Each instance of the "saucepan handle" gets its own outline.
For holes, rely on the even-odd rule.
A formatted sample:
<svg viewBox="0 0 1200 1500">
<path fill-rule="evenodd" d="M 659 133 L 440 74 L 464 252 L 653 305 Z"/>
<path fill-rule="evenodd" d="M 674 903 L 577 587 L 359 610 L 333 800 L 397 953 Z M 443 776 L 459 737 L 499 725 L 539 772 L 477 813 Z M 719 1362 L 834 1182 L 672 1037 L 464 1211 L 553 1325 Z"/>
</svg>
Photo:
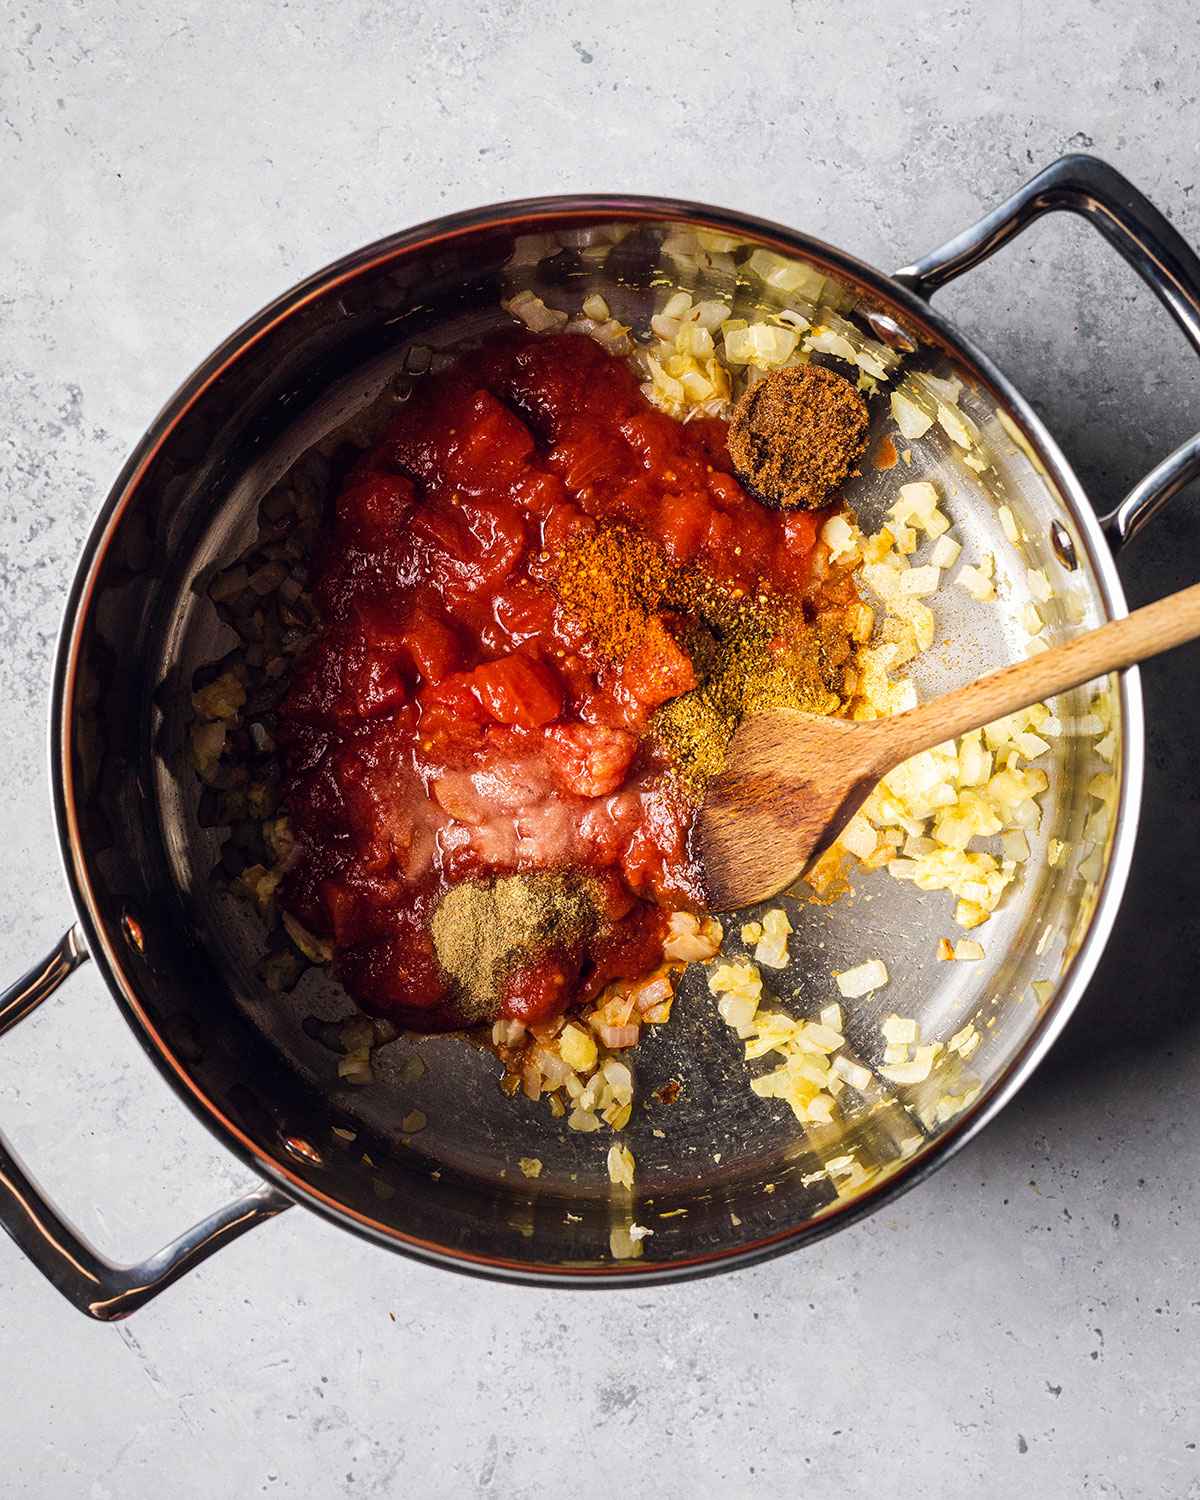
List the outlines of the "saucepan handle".
<svg viewBox="0 0 1200 1500">
<path fill-rule="evenodd" d="M 127 1316 L 216 1251 L 249 1229 L 291 1206 L 292 1200 L 266 1182 L 217 1210 L 146 1260 L 132 1265 L 115 1265 L 103 1257 L 64 1220 L 25 1170 L 4 1137 L 0 1133 L 0 1223 L 39 1270 L 79 1310 L 100 1321 L 114 1321 Z M 73 927 L 44 959 L 0 996 L 0 1035 L 10 1029 L 53 993 L 89 956 L 78 928 Z"/>
<path fill-rule="evenodd" d="M 1200 354 L 1200 258 L 1157 208 L 1121 174 L 1102 160 L 1084 154 L 1071 154 L 1057 160 L 1024 185 L 1014 195 L 951 240 L 895 273 L 895 279 L 924 298 L 988 258 L 1046 212 L 1071 211 L 1086 218 L 1139 274 L 1179 324 L 1196 351 Z M 1127 543 L 1168 500 L 1200 475 L 1200 433 L 1177 448 L 1138 483 L 1102 523 L 1115 550 Z"/>
</svg>

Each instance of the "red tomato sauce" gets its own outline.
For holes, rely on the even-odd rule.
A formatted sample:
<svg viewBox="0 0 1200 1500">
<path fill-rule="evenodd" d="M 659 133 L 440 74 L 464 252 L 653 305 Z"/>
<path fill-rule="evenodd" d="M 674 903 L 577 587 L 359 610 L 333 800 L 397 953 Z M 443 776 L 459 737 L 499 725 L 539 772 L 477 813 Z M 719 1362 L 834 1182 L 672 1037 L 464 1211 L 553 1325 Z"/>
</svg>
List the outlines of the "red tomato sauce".
<svg viewBox="0 0 1200 1500">
<path fill-rule="evenodd" d="M 819 514 L 769 512 L 745 492 L 730 472 L 723 421 L 678 422 L 647 403 L 630 368 L 583 336 L 514 334 L 490 342 L 417 388 L 373 450 L 357 462 L 333 503 L 312 584 L 323 627 L 298 668 L 281 711 L 286 804 L 299 853 L 282 889 L 283 904 L 309 928 L 333 940 L 338 977 L 364 1009 L 428 1031 L 462 1024 L 429 934 L 432 915 L 447 887 L 466 878 L 545 870 L 586 872 L 603 894 L 603 933 L 570 952 L 541 953 L 509 977 L 499 1014 L 535 1023 L 594 996 L 612 979 L 641 977 L 661 962 L 667 912 L 703 905 L 687 842 L 691 810 L 640 739 L 656 706 L 696 684 L 689 664 L 664 630 L 662 655 L 615 664 L 604 660 L 558 604 L 551 583 L 555 556 L 575 529 L 614 520 L 654 538 L 674 561 L 696 565 L 734 586 L 797 590 L 811 581 Z"/>
</svg>

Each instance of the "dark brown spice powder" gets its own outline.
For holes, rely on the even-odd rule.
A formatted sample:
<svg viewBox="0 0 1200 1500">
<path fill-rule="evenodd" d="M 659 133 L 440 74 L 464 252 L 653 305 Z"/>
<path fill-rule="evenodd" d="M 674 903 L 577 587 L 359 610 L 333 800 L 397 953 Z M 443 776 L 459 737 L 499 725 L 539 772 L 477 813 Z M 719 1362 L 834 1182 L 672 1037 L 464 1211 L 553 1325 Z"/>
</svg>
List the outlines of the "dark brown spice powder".
<svg viewBox="0 0 1200 1500">
<path fill-rule="evenodd" d="M 831 491 L 844 481 L 865 446 L 869 418 L 865 401 L 849 380 L 821 366 L 809 364 L 772 371 L 744 394 L 736 405 L 729 430 L 728 449 L 741 480 L 765 501 L 784 507 L 816 508 L 826 503 Z"/>
</svg>

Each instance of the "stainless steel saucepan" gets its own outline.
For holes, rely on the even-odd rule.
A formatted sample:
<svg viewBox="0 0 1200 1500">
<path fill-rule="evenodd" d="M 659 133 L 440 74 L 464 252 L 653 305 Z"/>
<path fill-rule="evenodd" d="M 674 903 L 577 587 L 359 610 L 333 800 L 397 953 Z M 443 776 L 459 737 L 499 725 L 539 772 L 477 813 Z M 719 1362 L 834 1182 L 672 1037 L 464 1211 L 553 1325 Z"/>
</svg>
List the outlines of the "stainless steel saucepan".
<svg viewBox="0 0 1200 1500">
<path fill-rule="evenodd" d="M 544 1285 L 644 1285 L 751 1263 L 843 1227 L 919 1181 L 985 1124 L 1030 1075 L 1080 999 L 1113 924 L 1134 846 L 1143 764 L 1141 701 L 1136 671 L 1111 686 L 1115 796 L 1096 798 L 1094 735 L 1070 732 L 1094 711 L 1089 693 L 1066 701 L 1033 859 L 989 925 L 982 964 L 937 964 L 933 939 L 953 928 L 944 893 L 923 894 L 877 871 L 852 900 L 821 909 L 794 903 L 796 963 L 780 980 L 782 998 L 804 1008 L 827 1001 L 830 969 L 879 953 L 893 971 L 887 994 L 848 1017 L 851 1041 L 877 1032 L 881 1005 L 918 1018 L 930 1038 L 975 1018 L 983 1035 L 960 1110 L 924 1109 L 911 1098 L 882 1099 L 822 1131 L 804 1133 L 784 1107 L 751 1093 L 739 1046 L 690 974 L 671 1020 L 637 1050 L 639 1107 L 626 1133 L 639 1165 L 634 1195 L 612 1188 L 603 1167 L 607 1138 L 571 1134 L 540 1105 L 502 1096 L 492 1055 L 458 1037 L 402 1038 L 380 1052 L 379 1081 L 363 1089 L 342 1081 L 306 1019 L 344 1016 L 349 1003 L 314 971 L 289 996 L 272 995 L 255 975 L 263 933 L 211 876 L 221 832 L 202 826 L 187 743 L 192 673 L 232 644 L 206 593 L 208 580 L 254 538 L 258 505 L 316 444 L 370 406 L 415 348 L 449 351 L 505 319 L 499 299 L 526 285 L 563 308 L 600 289 L 621 319 L 644 331 L 670 284 L 771 307 L 773 288 L 744 274 L 753 251 L 766 247 L 814 278 L 859 329 L 904 356 L 910 368 L 962 381 L 961 404 L 989 452 L 989 477 L 974 473 L 939 427 L 914 443 L 911 474 L 935 476 L 963 543 L 1007 558 L 1014 607 L 984 612 L 959 589 L 936 601 L 941 638 L 917 668 L 923 691 L 949 686 L 1026 649 L 1016 614 L 1025 566 L 1043 569 L 1054 585 L 1047 636 L 1060 639 L 1126 612 L 1113 554 L 1200 468 L 1200 436 L 1168 457 L 1109 515 L 1098 518 L 1060 449 L 1015 385 L 928 304 L 931 296 L 1050 210 L 1083 214 L 1153 288 L 1200 353 L 1200 261 L 1153 206 L 1113 169 L 1090 157 L 1062 158 L 960 237 L 889 277 L 808 235 L 725 210 L 655 198 L 569 197 L 503 204 L 430 222 L 354 253 L 288 292 L 224 342 L 169 402 L 121 472 L 89 539 L 69 596 L 53 682 L 51 746 L 55 815 L 76 918 L 59 945 L 3 996 L 0 1033 L 25 1018 L 90 956 L 138 1038 L 174 1090 L 263 1183 L 139 1265 L 115 1266 L 79 1238 L 0 1140 L 0 1219 L 21 1248 L 79 1310 L 102 1320 L 126 1315 L 229 1240 L 297 1202 L 387 1247 L 457 1270 Z M 872 470 L 851 497 L 868 522 L 880 517 L 898 477 Z M 669 1078 L 683 1085 L 673 1105 L 655 1103 L 654 1089 Z M 520 1156 L 544 1161 L 534 1182 L 516 1170 Z M 1018 524 L 1000 528 L 1001 499 Z"/>
</svg>

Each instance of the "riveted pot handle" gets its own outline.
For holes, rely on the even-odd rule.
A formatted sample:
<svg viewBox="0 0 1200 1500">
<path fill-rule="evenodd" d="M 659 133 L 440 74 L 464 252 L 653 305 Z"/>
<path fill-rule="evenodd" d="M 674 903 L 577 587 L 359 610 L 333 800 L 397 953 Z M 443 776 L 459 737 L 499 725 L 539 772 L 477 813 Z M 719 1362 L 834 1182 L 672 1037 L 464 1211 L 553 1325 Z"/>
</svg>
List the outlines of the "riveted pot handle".
<svg viewBox="0 0 1200 1500">
<path fill-rule="evenodd" d="M 148 1259 L 132 1265 L 117 1265 L 104 1258 L 62 1217 L 25 1170 L 4 1136 L 0 1133 L 0 1224 L 42 1273 L 80 1312 L 102 1321 L 115 1321 L 128 1315 L 223 1246 L 291 1205 L 292 1200 L 266 1182 L 216 1211 Z M 0 1035 L 19 1022 L 54 992 L 89 956 L 78 928 L 72 928 L 46 957 L 0 996 Z"/>
<path fill-rule="evenodd" d="M 1200 354 L 1200 258 L 1157 208 L 1121 174 L 1102 160 L 1084 154 L 1072 154 L 1058 159 L 971 227 L 895 274 L 895 279 L 925 298 L 992 255 L 1046 212 L 1069 211 L 1085 217 L 1138 273 L 1175 319 L 1195 349 Z M 1179 447 L 1145 476 L 1101 523 L 1115 549 L 1124 545 L 1165 503 L 1200 474 L 1200 434 Z"/>
</svg>

